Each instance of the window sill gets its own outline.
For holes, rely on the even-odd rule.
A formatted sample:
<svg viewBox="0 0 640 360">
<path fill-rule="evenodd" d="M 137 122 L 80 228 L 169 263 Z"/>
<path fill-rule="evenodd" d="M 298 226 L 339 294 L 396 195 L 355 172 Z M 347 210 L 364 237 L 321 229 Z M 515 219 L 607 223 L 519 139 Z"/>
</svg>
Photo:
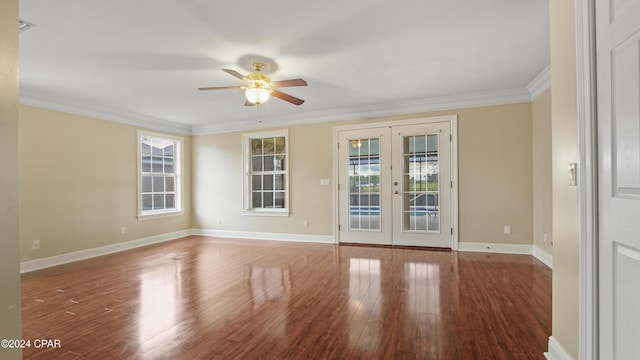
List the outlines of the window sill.
<svg viewBox="0 0 640 360">
<path fill-rule="evenodd" d="M 242 212 L 244 216 L 253 216 L 274 217 L 288 217 L 289 215 L 289 211 L 287 210 L 272 211 L 264 210 L 243 210 Z"/>
<path fill-rule="evenodd" d="M 170 217 L 179 216 L 184 215 L 184 211 L 173 211 L 171 212 L 154 213 L 146 214 L 139 214 L 137 218 L 138 218 L 138 221 L 152 220 L 154 219 Z"/>
</svg>

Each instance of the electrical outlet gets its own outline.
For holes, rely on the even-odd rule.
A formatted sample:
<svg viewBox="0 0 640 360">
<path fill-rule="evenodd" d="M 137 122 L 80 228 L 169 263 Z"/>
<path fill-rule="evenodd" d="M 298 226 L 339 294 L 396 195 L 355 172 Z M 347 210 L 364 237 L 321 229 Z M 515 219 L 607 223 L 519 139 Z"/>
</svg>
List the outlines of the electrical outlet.
<svg viewBox="0 0 640 360">
<path fill-rule="evenodd" d="M 308 220 L 304 220 L 303 225 L 304 228 L 308 228 L 309 226 L 309 222 Z"/>
<path fill-rule="evenodd" d="M 543 240 L 546 245 L 548 242 L 548 237 L 547 233 L 544 233 L 543 236 Z"/>
<path fill-rule="evenodd" d="M 511 229 L 509 225 L 505 226 L 504 227 L 504 234 L 506 235 L 510 235 L 511 231 Z"/>
<path fill-rule="evenodd" d="M 125 235 L 126 233 L 126 228 L 127 227 L 123 226 L 121 228 L 121 235 Z"/>
<path fill-rule="evenodd" d="M 40 240 L 33 240 L 32 245 L 32 249 L 35 250 L 39 249 L 40 247 Z"/>
<path fill-rule="evenodd" d="M 219 216 L 217 219 L 217 224 L 221 224 L 222 222 L 221 218 Z"/>
</svg>

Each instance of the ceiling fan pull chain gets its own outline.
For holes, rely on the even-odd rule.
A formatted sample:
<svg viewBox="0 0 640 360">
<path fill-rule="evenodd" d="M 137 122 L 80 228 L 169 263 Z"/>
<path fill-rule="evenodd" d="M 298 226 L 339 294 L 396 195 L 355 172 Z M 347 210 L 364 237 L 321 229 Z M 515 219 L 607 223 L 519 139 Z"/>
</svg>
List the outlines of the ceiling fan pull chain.
<svg viewBox="0 0 640 360">
<path fill-rule="evenodd" d="M 260 104 L 256 104 L 256 110 L 257 120 L 260 125 L 262 123 L 261 116 L 261 108 Z"/>
</svg>

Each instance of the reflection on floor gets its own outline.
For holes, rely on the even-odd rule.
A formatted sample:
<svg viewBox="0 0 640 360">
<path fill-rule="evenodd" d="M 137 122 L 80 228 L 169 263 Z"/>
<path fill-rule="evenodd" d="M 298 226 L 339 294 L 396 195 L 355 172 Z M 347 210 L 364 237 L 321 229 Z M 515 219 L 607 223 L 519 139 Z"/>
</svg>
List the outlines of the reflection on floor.
<svg viewBox="0 0 640 360">
<path fill-rule="evenodd" d="M 530 256 L 471 253 L 383 247 L 346 246 L 205 238 L 195 236 L 171 242 L 34 272 L 23 275 L 23 339 L 59 339 L 63 347 L 48 349 L 25 348 L 24 359 L 346 359 L 365 358 L 398 359 L 541 359 L 551 332 L 551 270 Z"/>
</svg>

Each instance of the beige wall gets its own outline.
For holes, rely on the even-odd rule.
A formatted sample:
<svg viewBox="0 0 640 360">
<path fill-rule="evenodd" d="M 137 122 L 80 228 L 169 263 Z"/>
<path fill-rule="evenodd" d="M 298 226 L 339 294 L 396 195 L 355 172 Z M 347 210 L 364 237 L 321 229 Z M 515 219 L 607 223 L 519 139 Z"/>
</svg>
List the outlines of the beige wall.
<svg viewBox="0 0 640 360">
<path fill-rule="evenodd" d="M 331 151 L 332 125 L 324 124 L 289 127 L 290 205 L 290 217 L 275 217 L 243 216 L 240 210 L 242 206 L 242 151 L 241 132 L 236 132 L 193 137 L 193 161 L 195 170 L 193 184 L 194 227 L 207 229 L 315 235 L 332 235 L 332 201 L 333 193 L 331 187 L 320 187 L 320 178 L 332 178 L 332 155 Z M 309 228 L 303 228 L 304 219 L 309 221 Z M 222 224 L 217 224 L 219 217 Z"/>
<path fill-rule="evenodd" d="M 574 358 L 578 358 L 578 338 L 579 334 L 578 307 L 578 261 L 577 188 L 568 186 L 568 164 L 577 162 L 576 77 L 575 54 L 574 3 L 570 1 L 550 1 L 550 9 L 552 117 L 553 215 L 554 260 L 553 283 L 553 336 L 569 353 Z"/>
<path fill-rule="evenodd" d="M 19 259 L 19 233 L 18 158 L 18 33 L 17 25 L 18 21 L 18 0 L 2 0 L 0 4 L 0 289 L 2 289 L 0 297 L 0 339 L 21 339 L 21 315 Z M 21 353 L 19 349 L 13 350 L 0 348 L 0 359 L 21 359 Z"/>
<path fill-rule="evenodd" d="M 191 225 L 191 137 L 185 137 L 184 149 L 185 215 L 142 221 L 137 221 L 136 127 L 28 106 L 20 106 L 20 172 L 21 260 L 27 260 L 41 258 L 143 238 L 149 236 L 190 229 Z M 32 250 L 32 240 L 40 240 L 40 250 Z M 121 226 L 126 227 L 126 235 L 120 235 Z"/>
<path fill-rule="evenodd" d="M 459 177 L 460 241 L 491 243 L 532 244 L 532 208 L 532 128 L 530 103 L 516 104 L 464 109 L 389 118 L 365 119 L 359 121 L 293 126 L 289 128 L 290 148 L 291 216 L 274 218 L 243 216 L 240 211 L 242 199 L 242 163 L 241 132 L 194 136 L 193 141 L 194 182 L 193 186 L 194 204 L 194 227 L 206 229 L 324 235 L 333 235 L 333 205 L 332 130 L 333 126 L 458 113 L 459 153 Z M 320 178 L 331 178 L 331 187 L 319 187 Z M 512 235 L 503 235 L 504 225 L 511 225 Z M 303 220 L 309 220 L 309 228 L 303 228 Z"/>
<path fill-rule="evenodd" d="M 185 216 L 138 222 L 136 218 L 136 166 L 135 149 L 136 127 L 28 106 L 20 106 L 21 260 L 28 260 L 47 257 L 190 228 L 331 236 L 333 232 L 333 187 L 320 187 L 320 178 L 330 178 L 333 183 L 332 130 L 333 126 L 458 113 L 459 147 L 460 241 L 467 242 L 521 244 L 531 245 L 533 240 L 532 157 L 532 111 L 530 102 L 422 114 L 344 122 L 293 126 L 289 128 L 290 158 L 291 216 L 282 218 L 243 216 L 241 212 L 242 184 L 241 132 L 185 137 Z M 512 235 L 503 235 L 504 225 L 511 225 Z M 40 240 L 40 250 L 32 250 L 32 240 Z M 127 227 L 127 235 L 120 235 L 121 226 Z M 303 220 L 309 220 L 309 227 L 304 229 Z"/>
<path fill-rule="evenodd" d="M 533 234 L 534 246 L 550 255 L 553 255 L 552 242 L 552 163 L 551 100 L 551 90 L 549 89 L 535 99 L 532 103 L 533 149 Z M 547 243 L 543 240 L 547 234 Z"/>
</svg>

